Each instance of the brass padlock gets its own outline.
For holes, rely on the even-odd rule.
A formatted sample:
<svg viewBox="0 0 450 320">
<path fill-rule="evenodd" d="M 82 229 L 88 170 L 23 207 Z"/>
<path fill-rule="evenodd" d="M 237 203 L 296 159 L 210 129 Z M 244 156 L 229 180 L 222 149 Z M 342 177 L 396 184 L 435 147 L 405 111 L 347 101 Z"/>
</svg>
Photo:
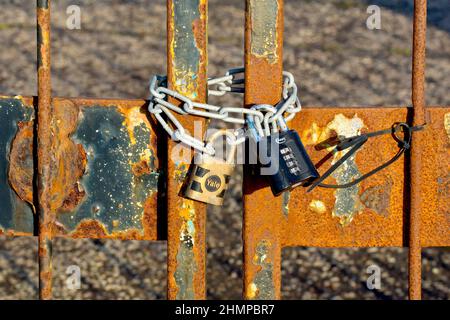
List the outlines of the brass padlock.
<svg viewBox="0 0 450 320">
<path fill-rule="evenodd" d="M 207 154 L 197 153 L 194 156 L 194 162 L 191 166 L 184 184 L 181 191 L 182 196 L 186 198 L 202 202 L 219 206 L 223 204 L 224 195 L 235 166 L 234 161 L 237 146 L 233 145 L 230 153 L 225 160 L 214 157 Z M 222 129 L 213 134 L 206 143 L 212 144 L 218 137 L 225 136 L 236 138 L 228 130 Z"/>
</svg>

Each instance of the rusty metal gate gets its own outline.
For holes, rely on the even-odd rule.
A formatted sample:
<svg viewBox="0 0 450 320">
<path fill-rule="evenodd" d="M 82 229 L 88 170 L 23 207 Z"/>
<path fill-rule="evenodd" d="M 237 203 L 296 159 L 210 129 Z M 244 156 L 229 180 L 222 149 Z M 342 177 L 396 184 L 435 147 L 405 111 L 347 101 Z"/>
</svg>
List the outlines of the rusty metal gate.
<svg viewBox="0 0 450 320">
<path fill-rule="evenodd" d="M 146 113 L 147 101 L 69 98 L 52 97 L 50 73 L 50 0 L 37 0 L 37 33 L 38 97 L 0 97 L 1 147 L 0 158 L 0 234 L 8 236 L 39 236 L 39 291 L 41 299 L 50 299 L 52 295 L 52 242 L 54 237 L 153 240 L 168 240 L 168 299 L 205 299 L 205 220 L 206 206 L 177 196 L 189 163 L 173 163 L 168 156 L 176 144 L 159 134 L 157 126 Z M 269 188 L 244 176 L 244 298 L 249 299 L 279 299 L 281 282 L 281 249 L 287 246 L 350 247 L 409 246 L 409 295 L 411 299 L 421 299 L 421 248 L 450 245 L 449 190 L 450 110 L 443 106 L 425 106 L 424 74 L 427 0 L 415 0 L 413 45 L 412 106 L 346 107 L 306 107 L 301 118 L 290 123 L 300 134 L 308 149 L 335 133 L 341 135 L 352 134 L 351 129 L 362 125 L 370 130 L 388 127 L 395 122 L 428 123 L 427 130 L 414 134 L 411 152 L 404 162 L 397 162 L 380 174 L 349 189 L 339 190 L 320 189 L 308 194 L 303 190 L 296 190 L 274 199 Z M 278 102 L 282 86 L 283 25 L 283 0 L 246 0 L 245 51 L 245 106 Z M 207 62 L 207 0 L 167 0 L 167 66 L 169 87 L 200 103 L 206 100 Z M 375 167 L 377 162 L 392 155 L 389 137 L 368 143 L 372 153 L 359 153 L 333 176 L 339 182 L 345 182 L 358 174 Z M 327 153 L 323 151 L 314 153 L 314 163 L 319 162 Z M 192 121 L 181 120 L 186 129 L 192 131 Z M 188 228 L 190 240 L 183 236 Z"/>
</svg>

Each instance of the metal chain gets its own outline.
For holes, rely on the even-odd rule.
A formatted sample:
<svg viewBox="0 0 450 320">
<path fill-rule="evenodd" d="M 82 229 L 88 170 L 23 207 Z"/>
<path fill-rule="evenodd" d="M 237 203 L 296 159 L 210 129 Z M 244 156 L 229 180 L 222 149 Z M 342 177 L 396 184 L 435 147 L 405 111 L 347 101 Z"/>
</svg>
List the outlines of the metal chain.
<svg viewBox="0 0 450 320">
<path fill-rule="evenodd" d="M 277 123 L 282 124 L 292 120 L 301 109 L 301 104 L 297 95 L 298 91 L 293 75 L 289 72 L 283 71 L 283 83 L 282 100 L 273 109 L 267 108 L 222 107 L 210 104 L 196 102 L 173 90 L 167 89 L 167 77 L 156 75 L 150 80 L 150 101 L 148 109 L 174 141 L 179 141 L 197 150 L 214 156 L 215 151 L 213 146 L 189 135 L 171 111 L 184 115 L 193 115 L 213 119 L 221 120 L 225 122 L 245 125 L 248 116 L 258 129 L 272 126 L 273 132 L 277 132 Z M 245 93 L 244 77 L 237 77 L 245 72 L 245 68 L 235 68 L 229 70 L 224 76 L 208 79 L 208 96 L 222 96 L 228 93 Z M 236 145 L 245 142 L 245 129 L 241 128 L 234 131 L 235 139 L 231 141 L 227 138 L 229 144 Z M 168 97 L 173 97 L 182 103 L 178 106 L 168 102 Z M 242 117 L 232 116 L 234 114 Z"/>
</svg>

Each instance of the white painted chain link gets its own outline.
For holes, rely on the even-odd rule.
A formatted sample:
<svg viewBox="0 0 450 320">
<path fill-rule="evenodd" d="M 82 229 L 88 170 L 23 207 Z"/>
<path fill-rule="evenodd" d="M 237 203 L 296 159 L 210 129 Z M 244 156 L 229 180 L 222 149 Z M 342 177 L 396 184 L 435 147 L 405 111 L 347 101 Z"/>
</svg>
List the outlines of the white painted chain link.
<svg viewBox="0 0 450 320">
<path fill-rule="evenodd" d="M 275 107 L 267 108 L 222 107 L 210 104 L 195 102 L 179 93 L 167 88 L 167 77 L 156 75 L 150 80 L 150 101 L 148 109 L 174 141 L 179 141 L 197 150 L 214 156 L 215 151 L 212 144 L 203 142 L 187 133 L 172 111 L 182 115 L 189 114 L 206 118 L 221 120 L 225 122 L 246 125 L 245 117 L 251 119 L 259 133 L 270 133 L 267 128 L 272 127 L 273 132 L 277 132 L 277 124 L 286 127 L 285 123 L 291 120 L 301 109 L 301 104 L 297 95 L 298 91 L 293 75 L 289 72 L 283 71 L 283 83 L 282 100 Z M 208 96 L 222 96 L 228 93 L 244 93 L 244 77 L 236 78 L 245 72 L 245 68 L 235 68 L 229 70 L 223 77 L 208 79 Z M 226 141 L 233 146 L 245 142 L 245 127 L 234 130 L 235 140 L 231 142 L 228 136 Z M 178 106 L 166 101 L 169 96 L 178 100 L 182 103 Z M 241 116 L 232 116 L 232 114 Z"/>
</svg>

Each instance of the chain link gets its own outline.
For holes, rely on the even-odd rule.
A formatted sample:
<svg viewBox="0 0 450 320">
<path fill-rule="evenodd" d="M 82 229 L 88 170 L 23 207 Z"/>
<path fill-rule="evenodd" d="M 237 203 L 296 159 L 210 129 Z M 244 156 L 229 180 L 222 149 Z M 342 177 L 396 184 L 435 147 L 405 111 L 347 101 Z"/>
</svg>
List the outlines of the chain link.
<svg viewBox="0 0 450 320">
<path fill-rule="evenodd" d="M 297 95 L 298 91 L 293 75 L 285 70 L 283 76 L 283 84 L 282 99 L 276 106 L 264 105 L 265 107 L 252 108 L 230 107 L 222 107 L 210 104 L 195 102 L 185 96 L 167 88 L 167 77 L 156 75 L 151 79 L 149 88 L 151 96 L 148 111 L 154 115 L 163 128 L 174 141 L 179 141 L 197 150 L 210 155 L 214 155 L 215 151 L 212 146 L 188 134 L 182 125 L 174 115 L 172 111 L 182 115 L 191 115 L 220 120 L 230 123 L 245 125 L 247 119 L 251 119 L 259 134 L 266 135 L 270 134 L 270 126 L 273 132 L 277 132 L 279 124 L 284 130 L 287 122 L 293 119 L 297 113 L 301 111 L 301 104 Z M 208 96 L 222 96 L 228 93 L 245 93 L 243 73 L 245 72 L 245 68 L 235 68 L 229 70 L 224 76 L 208 79 Z M 231 141 L 227 136 L 228 144 L 237 145 L 245 142 L 245 128 L 240 128 L 234 131 L 235 140 Z M 169 102 L 167 97 L 172 97 L 181 102 L 178 106 Z"/>
</svg>

